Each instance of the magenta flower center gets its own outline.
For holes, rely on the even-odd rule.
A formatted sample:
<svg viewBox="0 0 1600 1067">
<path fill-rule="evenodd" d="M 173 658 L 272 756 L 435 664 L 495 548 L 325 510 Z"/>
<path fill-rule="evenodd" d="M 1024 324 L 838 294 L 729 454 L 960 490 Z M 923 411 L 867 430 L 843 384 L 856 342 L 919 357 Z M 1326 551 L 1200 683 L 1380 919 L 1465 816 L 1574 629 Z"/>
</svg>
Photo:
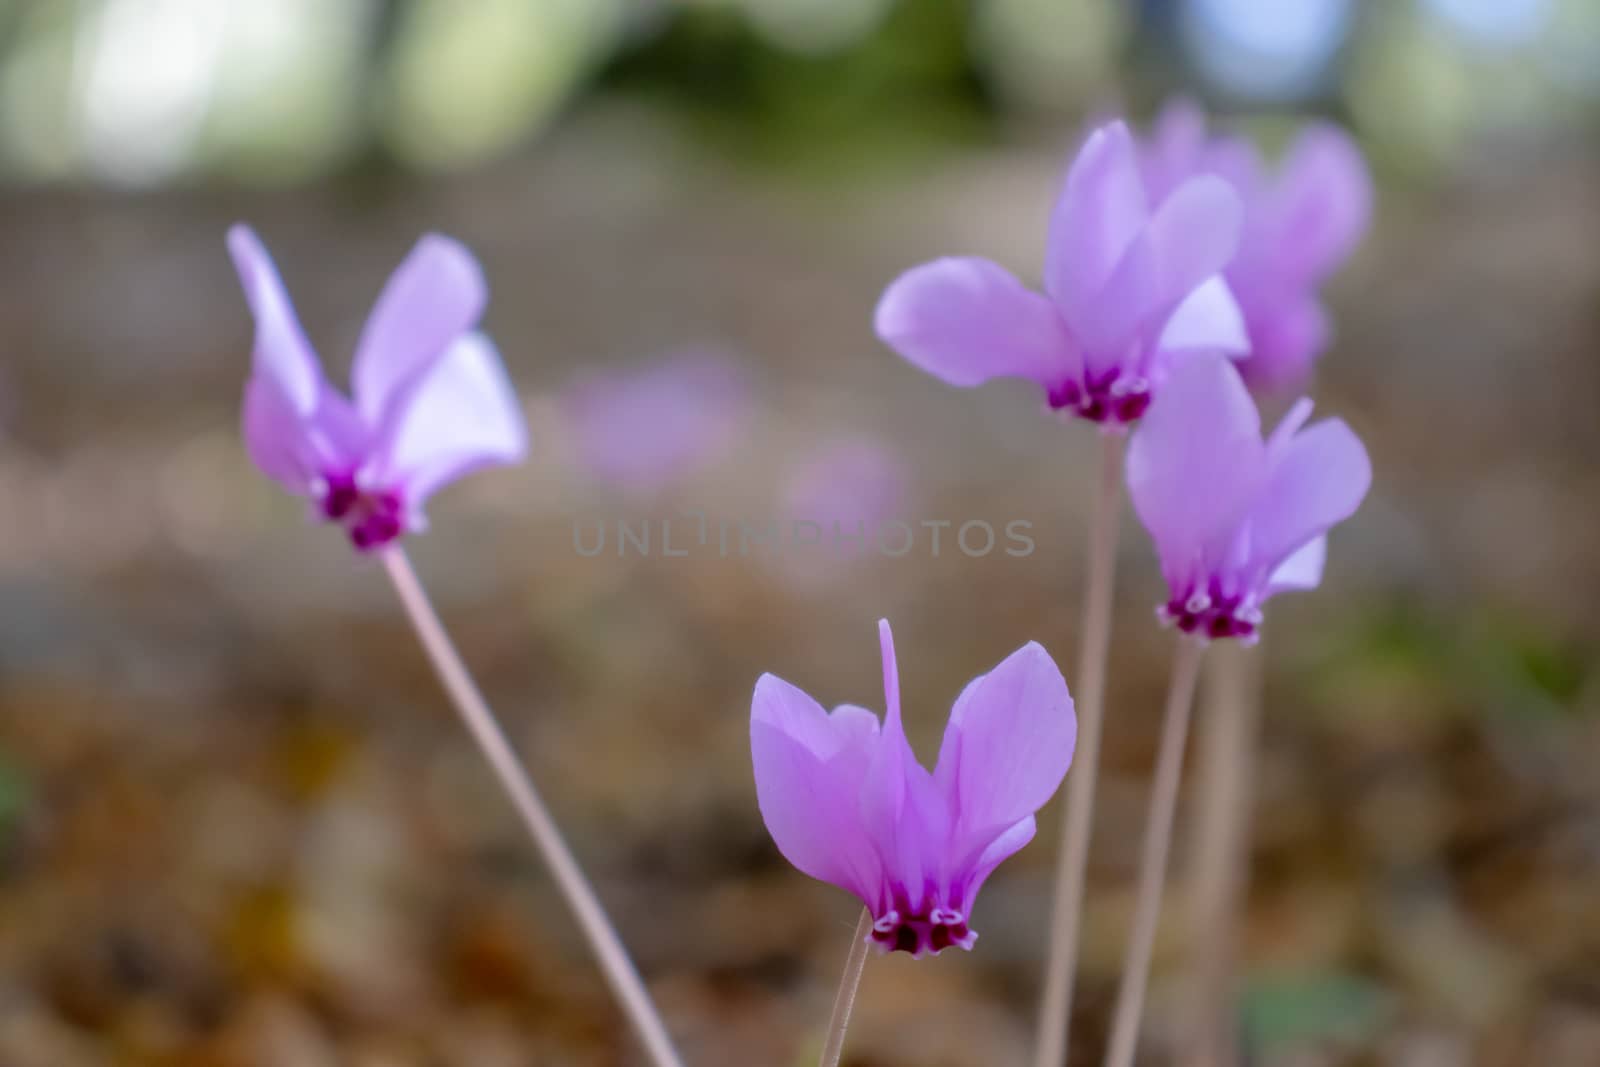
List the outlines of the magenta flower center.
<svg viewBox="0 0 1600 1067">
<path fill-rule="evenodd" d="M 902 890 L 894 893 L 896 906 L 881 915 L 876 915 L 870 936 L 873 943 L 882 952 L 904 951 L 917 958 L 955 946 L 970 950 L 977 939 L 977 934 L 969 928 L 965 915 L 959 910 L 942 907 L 929 907 L 926 902 L 914 911 L 908 897 Z"/>
<path fill-rule="evenodd" d="M 346 531 L 357 550 L 368 551 L 380 548 L 397 539 L 404 530 L 402 502 L 397 492 L 361 488 L 352 475 L 333 475 L 326 478 L 326 486 L 319 495 L 318 502 L 324 517 L 341 525 Z"/>
<path fill-rule="evenodd" d="M 1253 644 L 1259 640 L 1259 627 L 1263 617 L 1260 610 L 1240 595 L 1222 595 L 1213 582 L 1210 591 L 1195 591 L 1183 597 L 1176 597 L 1157 609 L 1158 616 L 1166 625 L 1176 625 L 1182 632 L 1214 639 L 1238 639 L 1243 644 Z"/>
<path fill-rule="evenodd" d="M 1067 411 L 1092 422 L 1125 425 L 1135 422 L 1145 413 L 1151 400 L 1149 382 L 1141 376 L 1131 374 L 1118 367 L 1096 376 L 1085 373 L 1081 379 L 1068 379 L 1047 390 L 1047 400 L 1052 410 Z"/>
</svg>

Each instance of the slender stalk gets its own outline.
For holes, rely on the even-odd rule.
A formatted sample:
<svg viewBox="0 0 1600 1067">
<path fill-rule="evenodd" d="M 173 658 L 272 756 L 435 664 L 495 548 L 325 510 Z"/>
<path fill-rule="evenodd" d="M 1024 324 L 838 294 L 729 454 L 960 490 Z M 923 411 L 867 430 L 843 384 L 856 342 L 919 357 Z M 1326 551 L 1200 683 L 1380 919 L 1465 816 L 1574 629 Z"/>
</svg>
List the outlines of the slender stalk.
<svg viewBox="0 0 1600 1067">
<path fill-rule="evenodd" d="M 560 891 L 575 914 L 611 988 L 656 1067 L 683 1067 L 665 1028 L 635 968 L 597 898 L 444 629 L 403 550 L 393 546 L 382 553 L 383 562 L 423 646 L 461 718 L 486 757 L 555 878 Z"/>
<path fill-rule="evenodd" d="M 1079 661 L 1075 684 L 1078 728 L 1072 773 L 1068 777 L 1068 793 L 1055 881 L 1047 967 L 1035 1043 L 1035 1067 L 1060 1067 L 1066 1061 L 1085 883 L 1100 748 L 1121 501 L 1124 436 L 1105 434 L 1100 436 L 1098 477 L 1092 508 Z"/>
<path fill-rule="evenodd" d="M 867 958 L 869 946 L 868 941 L 873 921 L 870 912 L 864 908 L 856 926 L 851 947 L 834 1001 L 825 1041 L 819 1062 L 819 1067 L 837 1067 L 841 1060 L 844 1040 Z"/>
<path fill-rule="evenodd" d="M 1184 753 L 1198 674 L 1205 645 L 1185 636 L 1179 640 L 1174 659 L 1145 834 L 1135 911 L 1116 1008 L 1105 1067 L 1132 1067 L 1159 913 Z"/>
<path fill-rule="evenodd" d="M 1238 929 L 1248 869 L 1248 839 L 1256 742 L 1260 711 L 1260 652 L 1228 643 L 1211 654 L 1204 681 L 1205 720 L 1200 730 L 1197 809 L 1192 832 L 1194 866 L 1191 885 L 1192 923 L 1190 990 L 1191 1030 L 1182 1059 L 1186 1067 L 1233 1067 L 1239 1062 L 1235 1011 Z"/>
</svg>

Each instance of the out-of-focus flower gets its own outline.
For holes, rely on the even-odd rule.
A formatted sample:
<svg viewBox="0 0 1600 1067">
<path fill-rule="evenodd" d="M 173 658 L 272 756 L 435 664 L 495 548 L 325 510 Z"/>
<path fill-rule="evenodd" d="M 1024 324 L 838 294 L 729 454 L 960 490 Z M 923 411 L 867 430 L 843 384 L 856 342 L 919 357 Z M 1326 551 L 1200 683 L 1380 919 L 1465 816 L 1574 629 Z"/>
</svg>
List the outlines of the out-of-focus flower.
<svg viewBox="0 0 1600 1067">
<path fill-rule="evenodd" d="M 1304 429 L 1313 407 L 1308 399 L 1299 400 L 1264 442 L 1258 411 L 1237 370 L 1224 359 L 1196 358 L 1176 370 L 1131 440 L 1125 469 L 1133 506 L 1153 539 L 1169 589 L 1169 599 L 1158 614 L 1184 631 L 1210 638 L 1238 638 L 1249 644 L 1258 638 L 1262 603 L 1280 591 L 1314 589 L 1321 581 L 1328 529 L 1353 514 L 1371 486 L 1371 466 L 1364 446 L 1344 422 L 1333 418 Z"/>
<path fill-rule="evenodd" d="M 876 310 L 876 329 L 881 339 L 907 360 L 952 385 L 970 387 L 1001 376 L 1032 380 L 1044 388 L 1050 406 L 1112 427 L 1137 421 L 1177 357 L 1200 351 L 1244 354 L 1247 344 L 1239 311 L 1220 274 L 1236 252 L 1242 215 L 1240 199 L 1226 181 L 1213 175 L 1194 176 L 1159 198 L 1147 199 L 1135 144 L 1125 124 L 1116 121 L 1093 131 L 1073 161 L 1050 221 L 1044 275 L 1045 296 L 1029 290 L 1001 266 L 980 257 L 945 258 L 911 269 L 888 287 Z"/>
<path fill-rule="evenodd" d="M 1238 253 L 1223 273 L 1243 313 L 1252 356 L 1238 368 L 1253 389 L 1294 389 L 1304 384 L 1312 364 L 1329 343 L 1330 326 L 1316 290 L 1349 256 L 1369 226 L 1373 196 L 1372 181 L 1359 147 L 1347 133 L 1328 122 L 1311 123 L 1301 132 L 1275 174 L 1268 174 L 1253 145 L 1242 137 L 1208 137 L 1204 113 L 1191 101 L 1179 99 L 1162 111 L 1141 154 L 1145 185 L 1158 197 L 1201 174 L 1219 175 L 1233 186 L 1246 208 Z"/>
<path fill-rule="evenodd" d="M 426 526 L 423 505 L 432 492 L 479 467 L 518 462 L 526 453 L 526 432 L 516 399 L 491 340 L 474 329 L 488 297 L 481 270 L 466 247 L 438 234 L 424 236 L 390 278 L 362 330 L 353 364 L 353 402 L 331 386 L 302 330 L 272 260 L 252 230 L 240 224 L 230 229 L 227 242 L 256 322 L 252 373 L 245 390 L 242 434 L 256 466 L 293 493 L 310 498 L 321 517 L 343 526 L 356 548 L 370 551 Z"/>
<path fill-rule="evenodd" d="M 796 461 L 783 477 L 777 511 L 788 537 L 786 550 L 769 556 L 777 575 L 793 588 L 814 593 L 835 588 L 842 582 L 859 580 L 857 566 L 870 559 L 904 555 L 913 548 L 918 530 L 901 519 L 912 500 L 911 479 L 903 459 L 883 441 L 868 435 L 851 435 L 829 440 Z"/>
<path fill-rule="evenodd" d="M 977 938 L 968 921 L 979 889 L 998 864 L 1027 844 L 1035 833 L 1034 813 L 1055 793 L 1071 762 L 1077 730 L 1073 703 L 1059 669 L 1041 646 L 1031 642 L 967 685 L 953 707 L 935 769 L 930 773 L 919 764 L 903 733 L 895 656 L 888 622 L 879 621 L 887 711 L 881 726 L 875 713 L 846 704 L 829 713 L 803 691 L 767 673 L 757 682 L 752 705 L 752 752 L 760 811 L 779 849 L 800 871 L 857 895 L 873 915 L 871 941 L 881 952 L 904 950 L 917 957 L 955 945 L 969 950 Z"/>
<path fill-rule="evenodd" d="M 907 495 L 907 473 L 899 457 L 883 443 L 870 437 L 848 437 L 827 442 L 818 451 L 795 464 L 784 484 L 781 505 L 784 517 L 791 522 L 815 523 L 824 544 L 848 543 L 865 553 L 881 523 L 899 513 Z"/>
<path fill-rule="evenodd" d="M 561 407 L 573 438 L 577 462 L 588 477 L 626 493 L 655 493 L 718 459 L 729 450 L 747 421 L 750 401 L 748 383 L 737 362 L 713 348 L 691 348 L 666 355 L 640 369 L 592 372 L 566 389 Z"/>
</svg>

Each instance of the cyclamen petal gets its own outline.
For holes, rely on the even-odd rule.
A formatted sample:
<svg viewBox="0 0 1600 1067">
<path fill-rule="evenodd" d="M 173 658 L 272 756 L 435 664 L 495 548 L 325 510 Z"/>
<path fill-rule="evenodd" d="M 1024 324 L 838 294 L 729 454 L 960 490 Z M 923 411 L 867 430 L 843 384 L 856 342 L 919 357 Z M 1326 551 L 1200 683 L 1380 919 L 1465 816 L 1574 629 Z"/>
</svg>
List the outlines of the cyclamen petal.
<svg viewBox="0 0 1600 1067">
<path fill-rule="evenodd" d="M 1312 590 L 1320 585 L 1326 558 L 1327 544 L 1326 535 L 1314 539 L 1295 552 L 1269 574 L 1267 596 L 1275 595 L 1279 592 Z"/>
<path fill-rule="evenodd" d="M 1351 255 L 1370 224 L 1373 197 L 1372 182 L 1359 146 L 1347 133 L 1330 123 L 1315 123 L 1305 129 L 1290 148 L 1282 164 L 1278 183 L 1267 208 L 1287 260 L 1285 266 L 1309 285 L 1322 280 Z"/>
<path fill-rule="evenodd" d="M 1020 377 L 1039 384 L 1051 408 L 1111 426 L 1132 424 L 1142 416 L 1174 356 L 1194 349 L 1243 353 L 1243 320 L 1219 274 L 1237 248 L 1242 210 L 1236 192 L 1221 178 L 1201 176 L 1180 182 L 1154 199 L 1147 196 L 1137 147 L 1125 124 L 1116 121 L 1091 132 L 1071 164 L 1048 225 L 1044 286 L 1048 299 L 1031 293 L 999 265 L 975 258 L 946 258 L 909 270 L 886 289 L 874 319 L 879 338 L 909 362 L 951 384 L 970 387 L 997 377 Z"/>
<path fill-rule="evenodd" d="M 1259 153 L 1251 141 L 1243 138 L 1213 137 L 1207 131 L 1207 116 L 1198 103 L 1188 97 L 1176 97 L 1165 105 L 1155 119 L 1148 136 L 1141 140 L 1139 155 L 1141 175 L 1151 196 L 1158 198 L 1168 195 L 1185 181 L 1197 174 L 1214 174 L 1226 180 L 1243 196 L 1259 187 L 1263 180 L 1263 167 Z"/>
<path fill-rule="evenodd" d="M 342 526 L 358 550 L 376 549 L 423 525 L 421 504 L 439 486 L 483 465 L 517 462 L 527 449 L 520 409 L 491 342 L 471 329 L 483 307 L 484 289 L 478 266 L 464 247 L 446 237 L 426 236 L 389 281 L 363 333 L 355 363 L 359 404 L 353 404 L 327 383 L 268 254 L 252 231 L 238 224 L 228 231 L 228 244 L 256 322 L 253 370 L 245 391 L 242 430 L 249 454 L 260 469 L 293 493 L 312 498 L 323 517 Z"/>
<path fill-rule="evenodd" d="M 362 417 L 371 423 L 380 422 L 400 392 L 446 355 L 452 344 L 475 326 L 487 303 L 487 289 L 481 269 L 470 252 L 459 242 L 435 233 L 423 236 L 390 277 L 373 308 L 357 343 L 352 373 L 353 392 Z"/>
<path fill-rule="evenodd" d="M 968 920 L 979 889 L 996 866 L 1027 843 L 1034 833 L 1033 813 L 1053 795 L 1070 764 L 1076 727 L 1071 698 L 1058 669 L 1039 645 L 1029 644 L 966 687 L 951 715 L 937 770 L 932 774 L 917 761 L 904 736 L 892 636 L 887 622 L 880 622 L 887 713 L 881 728 L 872 713 L 847 705 L 828 713 L 801 690 L 768 674 L 759 679 L 752 702 L 751 745 L 758 799 L 764 821 L 780 851 L 800 870 L 858 896 L 874 917 L 870 940 L 882 951 L 904 950 L 918 957 L 954 946 L 971 949 L 976 937 Z"/>
<path fill-rule="evenodd" d="M 859 896 L 874 893 L 881 881 L 876 851 L 866 838 L 859 815 L 859 802 L 853 784 L 863 780 L 875 748 L 878 718 L 863 709 L 842 706 L 829 716 L 809 695 L 769 673 L 758 681 L 752 703 L 751 740 L 759 807 L 775 843 L 787 860 L 812 877 L 835 884 Z"/>
<path fill-rule="evenodd" d="M 1243 355 L 1249 352 L 1251 343 L 1240 309 L 1232 293 L 1220 276 L 1212 276 L 1191 292 L 1175 309 L 1162 332 L 1157 345 L 1158 351 L 1164 354 L 1175 355 L 1198 351 L 1220 352 L 1232 355 Z"/>
<path fill-rule="evenodd" d="M 1237 248 L 1243 211 L 1237 195 L 1219 178 L 1205 174 L 1179 186 L 1151 216 L 1097 296 L 1094 313 L 1085 315 L 1077 325 L 1088 351 L 1103 359 L 1115 356 L 1120 346 L 1128 344 L 1141 329 L 1164 326 L 1184 300 L 1229 264 Z M 1087 360 L 1092 372 L 1107 369 L 1092 358 Z"/>
<path fill-rule="evenodd" d="M 876 717 L 861 709 L 839 708 L 832 717 L 804 693 L 770 674 L 759 680 L 752 704 L 751 740 L 760 811 L 780 851 L 794 866 L 815 878 L 829 882 L 858 895 L 874 893 L 881 881 L 877 854 L 861 826 L 858 800 L 852 786 L 865 776 L 878 728 Z"/>
<path fill-rule="evenodd" d="M 1311 402 L 1300 400 L 1266 440 L 1261 439 L 1258 415 L 1237 369 L 1219 356 L 1197 356 L 1174 371 L 1162 395 L 1130 442 L 1126 476 L 1134 506 L 1154 542 L 1169 588 L 1169 601 L 1161 608 L 1161 617 L 1186 631 L 1214 638 L 1257 639 L 1263 603 L 1280 591 L 1314 588 L 1320 581 L 1328 529 L 1353 514 L 1371 486 L 1371 466 L 1364 446 L 1341 420 L 1329 420 L 1306 427 Z"/>
<path fill-rule="evenodd" d="M 1038 381 L 1070 376 L 1078 372 L 1076 353 L 1053 306 L 1043 297 L 1030 291 L 999 265 L 981 258 L 944 258 L 907 271 L 886 290 L 874 315 L 877 334 L 913 364 L 953 386 L 971 387 L 999 377 L 1016 377 Z"/>
<path fill-rule="evenodd" d="M 984 844 L 980 853 L 971 861 L 963 891 L 965 899 L 973 899 L 993 871 L 1005 860 L 1015 854 L 1032 841 L 1037 829 L 1035 817 L 1030 814 Z"/>
<path fill-rule="evenodd" d="M 1180 99 L 1166 106 L 1140 150 L 1140 168 L 1151 191 L 1164 195 L 1199 176 L 1214 176 L 1228 183 L 1245 207 L 1239 250 L 1223 274 L 1242 310 L 1249 335 L 1251 358 L 1239 368 L 1251 388 L 1275 390 L 1300 385 L 1331 338 L 1327 320 L 1317 300 L 1316 288 L 1348 258 L 1369 225 L 1373 198 L 1372 181 L 1358 144 L 1332 123 L 1312 123 L 1301 132 L 1273 174 L 1261 166 L 1253 146 L 1243 138 L 1207 136 L 1204 114 L 1193 103 Z"/>
<path fill-rule="evenodd" d="M 868 752 L 879 730 L 878 717 L 866 709 L 848 705 L 840 706 L 831 715 L 800 689 L 771 674 L 766 674 L 758 681 L 752 712 L 753 721 L 764 723 L 795 740 L 820 761 L 826 761 L 846 751 Z"/>
<path fill-rule="evenodd" d="M 312 435 L 310 421 L 294 410 L 284 391 L 268 380 L 252 379 L 246 385 L 243 403 L 242 432 L 247 451 L 259 469 L 294 494 L 309 494 L 322 466 L 322 461 Z"/>
<path fill-rule="evenodd" d="M 296 495 L 316 495 L 324 489 L 325 471 L 351 469 L 370 446 L 372 435 L 347 401 L 325 382 L 318 380 L 313 405 L 306 415 L 294 411 L 281 388 L 270 376 L 256 375 L 246 385 L 241 427 L 248 452 L 261 470 Z"/>
<path fill-rule="evenodd" d="M 273 260 L 252 230 L 239 223 L 228 230 L 227 243 L 256 324 L 252 379 L 276 390 L 280 398 L 277 408 L 304 417 L 313 414 L 324 375 L 297 319 Z"/>
<path fill-rule="evenodd" d="M 1251 385 L 1258 390 L 1275 392 L 1295 387 L 1303 382 L 1311 365 L 1330 343 L 1332 332 L 1327 313 L 1315 298 L 1309 295 L 1299 299 L 1288 298 L 1270 307 L 1258 308 L 1247 327 L 1252 356 L 1249 367 L 1244 370 Z"/>
<path fill-rule="evenodd" d="M 1075 747 L 1076 725 L 1073 704 L 1061 673 L 1043 647 L 1032 641 L 966 689 L 953 707 L 934 775 L 955 802 L 963 831 L 981 832 L 1011 825 L 1040 809 L 1057 790 Z M 1034 743 L 1025 747 L 1012 743 L 1017 736 L 1031 737 Z"/>
<path fill-rule="evenodd" d="M 1173 370 L 1161 396 L 1130 441 L 1124 470 L 1134 509 L 1155 540 L 1165 579 L 1174 586 L 1186 584 L 1219 563 L 1233 541 L 1233 533 L 1266 482 L 1267 468 L 1258 412 L 1238 375 L 1218 372 L 1216 357 L 1194 357 Z"/>
<path fill-rule="evenodd" d="M 445 355 L 395 401 L 392 418 L 375 461 L 374 472 L 385 481 L 403 481 L 408 487 L 407 503 L 416 511 L 436 488 L 484 466 L 519 462 L 527 451 L 527 435 L 518 402 L 492 341 L 476 331 L 458 338 L 448 348 Z"/>
<path fill-rule="evenodd" d="M 1272 470 L 1263 492 L 1252 513 L 1250 531 L 1251 551 L 1259 566 L 1269 573 L 1323 532 L 1352 515 L 1370 488 L 1372 473 L 1369 458 L 1360 440 L 1342 420 L 1330 419 L 1295 434 L 1273 457 Z"/>
<path fill-rule="evenodd" d="M 1138 160 L 1134 139 L 1124 122 L 1113 122 L 1090 133 L 1070 166 L 1049 224 L 1043 285 L 1069 321 L 1076 322 L 1087 316 L 1094 300 L 1148 219 L 1150 208 L 1137 170 Z"/>
</svg>

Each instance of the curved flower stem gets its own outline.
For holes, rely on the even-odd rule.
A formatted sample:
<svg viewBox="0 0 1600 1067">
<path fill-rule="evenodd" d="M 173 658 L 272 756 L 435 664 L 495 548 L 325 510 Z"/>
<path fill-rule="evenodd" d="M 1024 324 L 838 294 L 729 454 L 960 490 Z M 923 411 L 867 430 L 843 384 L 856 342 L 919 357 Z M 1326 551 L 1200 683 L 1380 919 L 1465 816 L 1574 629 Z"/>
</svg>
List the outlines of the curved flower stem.
<svg viewBox="0 0 1600 1067">
<path fill-rule="evenodd" d="M 819 1062 L 819 1067 L 837 1067 L 841 1059 L 845 1035 L 867 958 L 869 947 L 868 939 L 871 932 L 873 920 L 870 912 L 864 908 L 855 928 L 852 944 L 835 998 L 825 1041 Z"/>
<path fill-rule="evenodd" d="M 1066 1060 L 1089 844 L 1101 738 L 1121 499 L 1124 435 L 1101 434 L 1098 478 L 1092 509 L 1079 662 L 1075 681 L 1078 728 L 1072 773 L 1068 777 L 1068 791 L 1055 883 L 1047 969 L 1035 1042 L 1035 1067 L 1060 1067 Z"/>
<path fill-rule="evenodd" d="M 1132 1067 L 1154 940 L 1159 914 L 1172 828 L 1196 683 L 1205 645 L 1193 638 L 1180 637 L 1174 657 L 1144 841 L 1135 911 L 1117 1002 L 1105 1067 Z"/>
<path fill-rule="evenodd" d="M 1200 729 L 1197 806 L 1192 832 L 1194 866 L 1191 877 L 1190 1018 L 1183 1062 L 1189 1067 L 1231 1067 L 1238 1062 L 1235 1005 L 1239 923 L 1248 870 L 1248 842 L 1257 733 L 1261 707 L 1261 650 L 1225 645 L 1212 652 L 1205 673 L 1203 699 L 1205 720 Z"/>
<path fill-rule="evenodd" d="M 460 716 L 497 775 L 577 919 L 609 983 L 655 1067 L 683 1067 L 639 975 L 584 875 L 445 631 L 404 552 L 396 546 L 383 551 L 382 560 L 425 649 Z"/>
</svg>

